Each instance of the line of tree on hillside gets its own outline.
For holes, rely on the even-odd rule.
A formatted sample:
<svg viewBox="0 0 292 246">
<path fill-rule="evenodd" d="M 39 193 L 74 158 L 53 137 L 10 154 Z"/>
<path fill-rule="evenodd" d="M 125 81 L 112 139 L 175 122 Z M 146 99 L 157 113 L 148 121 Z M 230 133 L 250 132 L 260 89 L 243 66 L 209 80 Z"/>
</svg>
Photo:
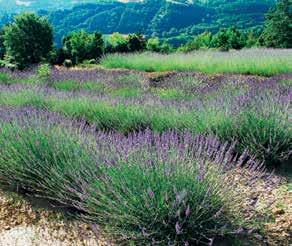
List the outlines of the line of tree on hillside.
<svg viewBox="0 0 292 246">
<path fill-rule="evenodd" d="M 233 27 L 226 29 L 222 29 L 216 33 L 205 32 L 194 37 L 194 39 L 176 49 L 167 43 L 161 41 L 156 37 L 147 39 L 140 33 L 125 35 L 115 33 L 105 38 L 101 33 L 90 33 L 83 31 L 73 32 L 63 38 L 62 47 L 58 49 L 54 46 L 53 39 L 53 28 L 47 19 L 32 13 L 26 13 L 16 16 L 13 22 L 5 26 L 0 32 L 0 65 L 22 69 L 34 64 L 42 62 L 49 62 L 53 64 L 62 64 L 69 66 L 86 62 L 89 63 L 96 63 L 103 54 L 119 52 L 119 53 L 148 51 L 166 53 L 177 51 L 187 52 L 203 48 L 207 49 L 212 48 L 223 50 L 247 48 L 257 46 L 280 48 L 292 48 L 292 42 L 291 5 L 290 0 L 280 0 L 276 6 L 266 16 L 266 21 L 262 32 L 258 32 L 253 30 L 247 31 L 242 31 Z"/>
</svg>

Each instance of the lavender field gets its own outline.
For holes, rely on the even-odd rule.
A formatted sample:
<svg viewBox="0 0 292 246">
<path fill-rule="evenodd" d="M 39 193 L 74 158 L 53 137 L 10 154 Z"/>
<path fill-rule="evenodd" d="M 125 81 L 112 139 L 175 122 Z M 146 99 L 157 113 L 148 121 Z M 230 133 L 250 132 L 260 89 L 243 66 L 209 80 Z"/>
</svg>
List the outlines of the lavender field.
<svg viewBox="0 0 292 246">
<path fill-rule="evenodd" d="M 289 245 L 289 237 L 292 214 L 289 197 L 291 193 L 291 170 L 292 138 L 291 115 L 292 73 L 268 73 L 264 76 L 235 74 L 214 74 L 210 75 L 192 71 L 148 72 L 117 69 L 110 70 L 101 68 L 85 69 L 50 68 L 46 64 L 23 72 L 0 69 L 0 185 L 6 189 L 41 197 L 52 203 L 64 206 L 79 219 L 99 227 L 103 234 L 115 245 Z"/>
</svg>

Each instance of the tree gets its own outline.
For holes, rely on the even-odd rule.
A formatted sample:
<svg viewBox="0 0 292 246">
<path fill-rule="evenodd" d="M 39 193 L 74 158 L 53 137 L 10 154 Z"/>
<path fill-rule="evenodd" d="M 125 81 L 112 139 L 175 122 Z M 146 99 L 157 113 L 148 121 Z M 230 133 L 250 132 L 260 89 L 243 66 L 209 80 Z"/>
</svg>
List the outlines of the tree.
<svg viewBox="0 0 292 246">
<path fill-rule="evenodd" d="M 214 35 L 212 39 L 211 46 L 215 48 L 219 48 L 223 51 L 227 51 L 231 48 L 230 46 L 228 34 L 226 29 L 221 29 Z"/>
<path fill-rule="evenodd" d="M 155 37 L 156 38 L 151 38 L 147 40 L 147 42 L 146 46 L 147 50 L 155 52 L 159 52 L 161 47 L 159 38 Z"/>
<path fill-rule="evenodd" d="M 74 64 L 77 64 L 83 62 L 84 60 L 95 59 L 101 57 L 104 51 L 104 42 L 101 34 L 99 33 L 88 33 L 84 31 L 80 31 L 78 32 L 74 32 L 69 35 L 63 39 L 63 49 L 67 57 L 71 59 Z"/>
<path fill-rule="evenodd" d="M 160 47 L 160 51 L 161 53 L 165 53 L 167 54 L 173 52 L 174 50 L 173 46 L 169 44 L 169 43 L 165 41 L 165 42 L 162 43 Z"/>
<path fill-rule="evenodd" d="M 173 51 L 173 47 L 167 42 L 166 41 L 162 42 L 160 41 L 158 37 L 155 37 L 148 39 L 146 45 L 146 49 L 153 52 L 168 53 L 172 52 Z"/>
<path fill-rule="evenodd" d="M 46 18 L 43 18 L 31 13 L 25 13 L 15 17 L 14 22 L 4 28 L 4 44 L 6 51 L 7 56 L 10 62 L 16 64 L 19 69 L 22 69 L 32 64 L 35 64 L 47 59 L 53 46 L 53 30 L 50 24 Z"/>
<path fill-rule="evenodd" d="M 252 29 L 248 31 L 246 35 L 246 42 L 245 47 L 249 48 L 257 46 L 259 42 L 259 34 L 256 32 L 257 31 Z"/>
<path fill-rule="evenodd" d="M 0 60 L 4 58 L 5 53 L 4 40 L 4 30 L 2 29 L 0 29 Z"/>
<path fill-rule="evenodd" d="M 121 53 L 126 52 L 129 50 L 128 45 L 128 41 L 126 36 L 116 32 L 111 35 L 110 36 L 108 40 L 108 44 L 107 49 L 108 52 L 119 52 Z"/>
<path fill-rule="evenodd" d="M 130 52 L 142 51 L 143 50 L 146 48 L 146 41 L 143 35 L 139 33 L 135 34 L 130 34 L 128 37 L 128 47 Z"/>
<path fill-rule="evenodd" d="M 181 47 L 180 48 L 181 51 L 185 52 L 189 52 L 195 50 L 197 50 L 201 48 L 210 48 L 211 46 L 212 37 L 212 33 L 208 32 L 205 32 L 198 35 L 192 40 L 188 42 L 188 43 Z"/>
<path fill-rule="evenodd" d="M 268 47 L 281 48 L 292 48 L 292 17 L 291 4 L 291 0 L 280 0 L 275 8 L 271 9 L 267 15 L 266 14 L 266 19 L 264 29 L 262 36 L 263 41 L 264 45 Z"/>
<path fill-rule="evenodd" d="M 232 28 L 228 28 L 226 32 L 228 39 L 229 47 L 232 49 L 237 49 L 237 50 L 241 49 L 245 46 L 246 42 L 246 38 L 245 33 L 238 30 L 234 27 L 230 27 Z"/>
<path fill-rule="evenodd" d="M 210 32 L 205 32 L 197 36 L 196 37 L 194 41 L 195 46 L 197 46 L 199 48 L 209 48 L 212 40 L 212 33 Z"/>
<path fill-rule="evenodd" d="M 234 27 L 233 27 L 226 29 L 222 29 L 213 36 L 210 46 L 216 48 L 218 48 L 223 51 L 227 51 L 230 49 L 240 49 L 244 47 L 246 43 L 246 38 L 244 33 L 238 30 Z"/>
</svg>

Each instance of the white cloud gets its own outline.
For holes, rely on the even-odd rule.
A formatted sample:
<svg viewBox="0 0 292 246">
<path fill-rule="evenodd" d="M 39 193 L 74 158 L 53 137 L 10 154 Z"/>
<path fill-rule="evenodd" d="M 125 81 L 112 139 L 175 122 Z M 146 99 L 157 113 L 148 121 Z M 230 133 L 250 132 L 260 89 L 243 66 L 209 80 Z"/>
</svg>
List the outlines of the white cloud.
<svg viewBox="0 0 292 246">
<path fill-rule="evenodd" d="M 30 6 L 32 2 L 28 1 L 23 1 L 17 0 L 15 1 L 16 5 L 21 6 L 29 7 Z"/>
</svg>

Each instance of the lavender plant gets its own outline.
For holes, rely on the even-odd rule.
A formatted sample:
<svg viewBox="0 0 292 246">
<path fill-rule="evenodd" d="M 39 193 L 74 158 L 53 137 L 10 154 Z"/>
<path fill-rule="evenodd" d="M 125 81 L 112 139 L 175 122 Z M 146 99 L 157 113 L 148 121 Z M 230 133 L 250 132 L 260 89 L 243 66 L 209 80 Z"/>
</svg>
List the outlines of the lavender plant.
<svg viewBox="0 0 292 246">
<path fill-rule="evenodd" d="M 239 158 L 235 158 L 234 144 L 221 144 L 216 138 L 199 135 L 195 137 L 189 133 L 178 134 L 169 130 L 161 135 L 148 130 L 127 135 L 116 133 L 95 132 L 85 124 L 75 122 L 55 114 L 29 108 L 18 111 L 5 108 L 0 110 L 0 176 L 1 184 L 17 190 L 23 190 L 58 202 L 78 210 L 82 218 L 100 226 L 120 243 L 134 242 L 140 245 L 197 245 L 208 243 L 218 236 L 225 236 L 235 231 L 240 219 L 228 214 L 228 207 L 237 201 L 238 194 L 232 192 L 233 180 L 227 179 L 226 170 L 241 167 L 244 161 L 256 175 L 262 175 L 261 167 L 251 159 L 247 158 L 246 154 Z"/>
</svg>

